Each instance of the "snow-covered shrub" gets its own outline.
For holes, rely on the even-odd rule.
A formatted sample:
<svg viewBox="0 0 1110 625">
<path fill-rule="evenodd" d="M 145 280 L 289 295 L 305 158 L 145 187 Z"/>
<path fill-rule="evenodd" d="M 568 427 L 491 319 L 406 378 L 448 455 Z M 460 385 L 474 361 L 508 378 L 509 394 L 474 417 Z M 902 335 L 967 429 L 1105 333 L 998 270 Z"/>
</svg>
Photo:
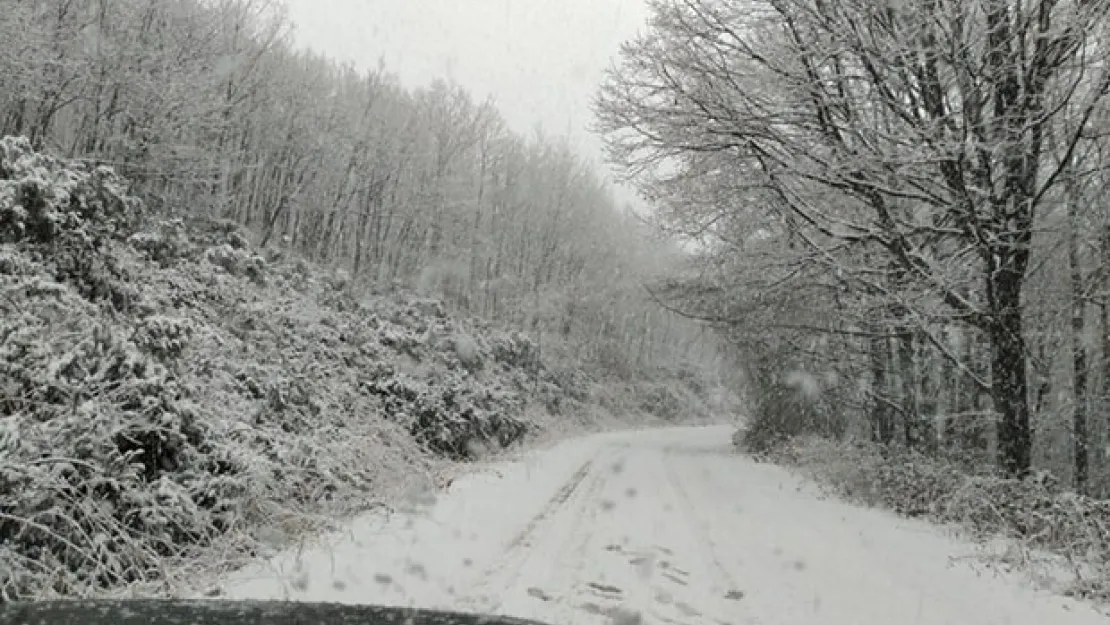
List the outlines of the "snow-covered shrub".
<svg viewBox="0 0 1110 625">
<path fill-rule="evenodd" d="M 420 361 L 420 349 L 423 345 L 423 337 L 406 327 L 389 324 L 380 328 L 378 338 L 381 344 L 398 352 L 406 354 Z"/>
<path fill-rule="evenodd" d="M 490 338 L 490 346 L 494 359 L 508 366 L 521 368 L 534 367 L 538 361 L 538 350 L 534 342 L 524 335 L 518 332 L 509 333 L 497 332 Z"/>
<path fill-rule="evenodd" d="M 131 235 L 128 240 L 134 248 L 144 253 L 148 259 L 157 263 L 164 267 L 168 266 L 190 254 L 193 248 L 188 236 L 184 221 L 179 219 L 158 222 L 148 229 Z"/>
<path fill-rule="evenodd" d="M 141 217 L 141 202 L 126 193 L 126 182 L 107 167 L 91 168 L 80 162 L 66 162 L 33 151 L 25 138 L 0 138 L 0 242 L 46 246 L 35 251 L 41 262 L 51 264 L 56 280 L 74 285 L 83 296 L 92 301 L 107 301 L 118 310 L 128 309 L 138 298 L 138 292 L 129 285 L 115 258 L 106 248 L 107 242 L 132 231 Z M 9 274 L 20 270 L 9 263 Z"/>
<path fill-rule="evenodd" d="M 691 392 L 700 397 L 704 397 L 708 394 L 709 390 L 706 384 L 704 375 L 689 366 L 679 366 L 674 368 L 670 373 L 675 379 L 682 382 Z"/>
<path fill-rule="evenodd" d="M 443 302 L 439 300 L 426 298 L 416 298 L 409 301 L 409 314 L 414 317 L 436 319 L 445 319 L 447 316 L 446 309 Z"/>
<path fill-rule="evenodd" d="M 579 368 L 570 366 L 551 367 L 547 372 L 551 381 L 559 390 L 569 398 L 579 402 L 584 402 L 589 400 L 593 382 L 589 376 Z"/>
<path fill-rule="evenodd" d="M 23 137 L 2 137 L 0 141 L 0 240 L 8 242 L 30 241 L 37 243 L 51 243 L 64 233 L 71 233 L 87 240 L 129 232 L 142 216 L 139 200 L 126 194 L 127 183 L 109 167 L 90 168 L 80 161 L 67 162 L 33 151 L 29 141 Z"/>
<path fill-rule="evenodd" d="M 337 269 L 328 276 L 328 286 L 332 289 L 338 291 L 345 291 L 350 288 L 352 279 L 350 273 L 344 269 Z"/>
<path fill-rule="evenodd" d="M 569 397 L 556 385 L 549 381 L 543 381 L 534 386 L 537 398 L 542 404 L 548 413 L 552 415 L 561 415 L 568 411 L 574 412 L 579 406 L 579 403 Z"/>
<path fill-rule="evenodd" d="M 223 269 L 228 273 L 234 276 L 244 276 L 259 285 L 265 285 L 266 265 L 265 260 L 260 256 L 242 248 L 237 248 L 228 242 L 223 244 L 211 247 L 206 250 L 206 258 L 210 263 Z"/>
<path fill-rule="evenodd" d="M 635 394 L 630 386 L 623 384 L 618 381 L 610 381 L 595 387 L 594 398 L 599 406 L 609 413 L 616 415 L 627 414 L 638 410 Z"/>
<path fill-rule="evenodd" d="M 35 266 L 33 262 L 24 255 L 11 248 L 0 249 L 0 274 L 11 276 L 20 276 L 33 274 L 35 270 Z"/>
<path fill-rule="evenodd" d="M 950 493 L 963 482 L 964 476 L 952 465 L 934 461 L 917 452 L 897 451 L 867 444 L 836 443 L 815 438 L 803 438 L 795 445 L 788 445 L 786 449 L 773 450 L 777 454 L 787 454 L 794 462 L 804 465 L 822 466 L 822 474 L 843 496 L 871 505 L 886 508 L 911 517 L 928 516 L 936 512 L 943 496 Z"/>
<path fill-rule="evenodd" d="M 688 404 L 669 386 L 665 384 L 654 384 L 646 388 L 639 397 L 640 409 L 646 413 L 668 421 L 673 421 L 681 417 L 684 411 L 688 409 Z"/>
<path fill-rule="evenodd" d="M 382 398 L 385 415 L 405 426 L 418 443 L 438 455 L 457 460 L 475 459 L 477 449 L 487 446 L 508 447 L 518 442 L 531 431 L 531 427 L 516 416 L 526 403 L 518 394 L 500 388 L 484 385 L 472 379 L 454 375 L 440 376 L 431 384 L 406 376 L 393 376 L 369 382 L 367 387 L 370 392 Z"/>
<path fill-rule="evenodd" d="M 36 250 L 4 249 L 15 275 L 0 275 L 0 377 L 0 593 L 0 600 L 51 595 L 84 595 L 102 588 L 159 580 L 170 565 L 222 539 L 236 546 L 220 557 L 245 557 L 259 548 L 253 533 L 270 524 L 307 531 L 320 525 L 306 514 L 329 508 L 338 514 L 366 507 L 402 469 L 420 460 L 419 453 L 401 429 L 379 419 L 372 400 L 353 383 L 364 360 L 349 360 L 360 351 L 332 339 L 348 325 L 333 315 L 330 326 L 297 318 L 321 315 L 314 302 L 296 294 L 285 300 L 233 276 L 210 282 L 194 278 L 211 272 L 205 263 L 187 259 L 165 271 L 150 266 L 141 278 L 145 293 L 156 306 L 185 305 L 176 314 L 110 315 L 78 294 L 73 286 L 53 280 Z M 248 343 L 237 341 L 229 329 L 246 317 L 254 320 Z M 265 307 L 244 305 L 263 294 Z M 253 309 L 279 316 L 277 323 Z M 284 302 L 302 303 L 304 313 Z M 233 373 L 242 373 L 239 387 Z"/>
<path fill-rule="evenodd" d="M 120 266 L 115 255 L 82 237 L 66 234 L 55 240 L 50 251 L 50 261 L 53 265 L 55 278 L 61 282 L 73 285 L 82 296 L 93 302 L 106 302 L 119 312 L 129 310 L 142 299 L 139 290 L 132 284 L 132 280 Z"/>
<path fill-rule="evenodd" d="M 138 322 L 135 334 L 132 339 L 139 347 L 160 361 L 165 362 L 171 361 L 180 357 L 184 351 L 194 331 L 194 325 L 189 319 L 170 317 L 159 315 L 153 315 L 143 319 Z"/>
<path fill-rule="evenodd" d="M 324 275 L 320 281 L 321 288 L 317 295 L 317 301 L 323 307 L 338 313 L 345 313 L 359 310 L 360 306 L 359 301 L 350 288 L 350 274 L 344 270 L 337 270 Z"/>
<path fill-rule="evenodd" d="M 194 244 L 204 249 L 221 245 L 228 244 L 234 249 L 244 250 L 250 247 L 249 242 L 240 225 L 232 220 L 202 217 L 197 219 L 190 220 L 187 224 L 189 235 Z"/>
<path fill-rule="evenodd" d="M 4 594 L 11 597 L 41 592 L 43 583 L 64 594 L 88 586 L 114 585 L 142 579 L 158 571 L 160 559 L 211 537 L 220 512 L 215 510 L 216 500 L 206 501 L 198 493 L 210 490 L 209 475 L 200 466 L 206 444 L 202 417 L 180 384 L 117 329 L 95 318 L 95 311 L 70 298 L 68 306 L 51 315 L 45 306 L 34 313 L 13 317 L 6 315 L 0 337 L 0 372 L 8 385 L 0 409 L 0 539 L 7 551 L 4 561 L 15 575 L 0 581 Z M 58 573 L 48 579 L 31 575 L 27 568 L 34 562 L 51 565 Z M 43 332 L 44 324 L 64 323 L 70 331 L 54 335 Z"/>
</svg>

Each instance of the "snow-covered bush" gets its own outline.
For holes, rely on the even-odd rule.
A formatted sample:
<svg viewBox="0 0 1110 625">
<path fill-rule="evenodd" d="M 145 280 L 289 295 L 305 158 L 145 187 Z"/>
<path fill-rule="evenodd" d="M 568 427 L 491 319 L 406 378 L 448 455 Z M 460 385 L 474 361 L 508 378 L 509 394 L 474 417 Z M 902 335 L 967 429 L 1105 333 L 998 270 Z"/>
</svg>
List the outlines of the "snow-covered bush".
<svg viewBox="0 0 1110 625">
<path fill-rule="evenodd" d="M 139 200 L 128 195 L 126 182 L 111 169 L 103 166 L 91 168 L 80 162 L 65 162 L 34 151 L 25 137 L 2 137 L 0 141 L 0 241 L 9 242 L 31 241 L 37 243 L 51 243 L 67 232 L 89 242 L 96 242 L 101 237 L 128 233 L 137 223 L 142 214 Z"/>
<path fill-rule="evenodd" d="M 587 374 L 578 367 L 567 366 L 553 367 L 548 370 L 549 377 L 560 393 L 578 402 L 585 402 L 589 400 L 593 381 Z"/>
<path fill-rule="evenodd" d="M 0 141 L 0 242 L 8 244 L 32 245 L 26 258 L 32 262 L 49 265 L 56 281 L 73 285 L 80 294 L 91 301 L 106 301 L 117 310 L 126 310 L 139 299 L 138 291 L 127 283 L 127 277 L 106 247 L 109 242 L 131 232 L 142 217 L 141 202 L 126 193 L 126 182 L 107 167 L 91 168 L 80 162 L 66 162 L 33 151 L 25 138 L 3 137 Z M 27 271 L 11 264 L 15 249 L 8 248 L 5 253 L 8 274 Z"/>
<path fill-rule="evenodd" d="M 81 237 L 67 235 L 58 238 L 51 247 L 49 258 L 55 278 L 61 282 L 72 285 L 83 297 L 93 302 L 105 302 L 118 311 L 128 311 L 141 300 L 141 294 L 132 279 L 120 265 L 114 254 Z"/>
<path fill-rule="evenodd" d="M 404 425 L 418 443 L 438 455 L 457 460 L 473 459 L 478 455 L 477 450 L 486 446 L 508 447 L 518 442 L 533 429 L 518 417 L 526 403 L 521 396 L 514 392 L 480 383 L 457 375 L 439 376 L 432 384 L 404 375 L 386 377 L 367 383 L 368 390 L 381 398 L 386 416 Z"/>
<path fill-rule="evenodd" d="M 343 269 L 337 269 L 328 276 L 327 283 L 330 288 L 337 291 L 345 291 L 349 289 L 352 283 L 352 279 L 350 273 Z"/>
<path fill-rule="evenodd" d="M 418 318 L 443 319 L 447 317 L 446 309 L 442 301 L 426 298 L 414 298 L 409 302 L 407 313 L 412 317 Z"/>
<path fill-rule="evenodd" d="M 245 276 L 257 284 L 265 285 L 266 263 L 264 258 L 245 249 L 234 247 L 230 242 L 208 248 L 206 252 L 206 258 L 210 263 L 223 269 L 233 276 Z"/>
<path fill-rule="evenodd" d="M 415 333 L 406 327 L 394 325 L 388 325 L 382 327 L 379 334 L 379 340 L 382 345 L 389 347 L 398 352 L 404 353 L 409 355 L 416 359 L 420 358 L 420 348 L 423 346 L 422 335 Z"/>
<path fill-rule="evenodd" d="M 35 265 L 26 255 L 22 254 L 11 248 L 0 249 L 0 274 L 11 276 L 20 276 L 33 274 L 35 271 Z"/>
<path fill-rule="evenodd" d="M 494 359 L 508 366 L 521 368 L 534 367 L 538 361 L 538 350 L 534 342 L 524 335 L 518 332 L 509 333 L 498 332 L 491 336 L 490 345 Z"/>
<path fill-rule="evenodd" d="M 189 239 L 184 221 L 180 219 L 159 221 L 149 229 L 135 233 L 129 237 L 129 241 L 134 248 L 145 253 L 147 258 L 163 266 L 168 266 L 190 254 L 194 248 Z"/>
<path fill-rule="evenodd" d="M 238 223 L 225 219 L 216 219 L 201 217 L 187 222 L 189 237 L 195 246 L 205 249 L 225 244 L 229 245 L 234 249 L 244 250 L 250 247 L 248 238 Z"/>
<path fill-rule="evenodd" d="M 0 337 L 0 371 L 7 387 L 0 409 L 0 534 L 12 576 L 0 580 L 0 589 L 7 597 L 40 592 L 42 583 L 61 593 L 93 585 L 113 585 L 141 579 L 157 569 L 160 558 L 210 538 L 220 514 L 215 499 L 204 500 L 193 495 L 210 490 L 209 475 L 201 468 L 206 442 L 201 415 L 177 380 L 116 328 L 97 318 L 87 304 L 65 294 L 57 305 L 22 302 L 37 314 L 5 315 Z M 30 574 L 45 564 L 57 570 L 58 578 L 42 579 Z M 68 329 L 63 333 L 44 333 L 45 328 L 60 324 Z"/>
<path fill-rule="evenodd" d="M 142 349 L 162 362 L 172 361 L 180 357 L 184 351 L 194 331 L 193 323 L 189 319 L 163 316 L 159 315 L 152 315 L 139 321 L 132 340 Z"/>
<path fill-rule="evenodd" d="M 640 409 L 646 413 L 668 421 L 674 421 L 681 417 L 684 411 L 689 409 L 689 404 L 685 401 L 668 384 L 653 384 L 646 388 L 639 397 Z"/>
</svg>

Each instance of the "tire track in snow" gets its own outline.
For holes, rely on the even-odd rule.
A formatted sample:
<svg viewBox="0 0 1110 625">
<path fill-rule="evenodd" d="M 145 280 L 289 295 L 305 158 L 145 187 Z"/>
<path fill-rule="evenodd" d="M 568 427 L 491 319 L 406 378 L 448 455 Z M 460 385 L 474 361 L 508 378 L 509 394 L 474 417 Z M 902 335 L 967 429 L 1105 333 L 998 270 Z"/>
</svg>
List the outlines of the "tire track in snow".
<svg viewBox="0 0 1110 625">
<path fill-rule="evenodd" d="M 595 537 L 590 528 L 595 526 L 601 505 L 599 497 L 607 478 L 600 471 L 593 471 L 588 485 L 582 489 L 577 505 L 567 508 L 567 512 L 572 514 L 571 521 L 561 542 L 561 547 L 558 551 L 559 555 L 549 569 L 551 573 L 545 581 L 543 590 L 554 594 L 555 599 L 570 608 L 577 609 L 580 597 L 577 596 L 579 589 L 584 587 L 589 580 L 586 574 L 587 557 L 590 545 Z"/>
<path fill-rule="evenodd" d="M 730 587 L 725 592 L 739 590 L 737 580 L 730 570 L 726 567 L 717 554 L 719 549 L 712 537 L 712 527 L 697 512 L 701 509 L 690 495 L 688 490 L 675 469 L 671 457 L 672 451 L 668 450 L 663 454 L 662 463 L 666 480 L 669 486 L 680 501 L 677 507 L 687 522 L 688 526 L 695 528 L 695 532 L 709 561 Z"/>
<path fill-rule="evenodd" d="M 581 486 L 593 472 L 597 455 L 585 461 L 510 541 L 504 550 L 458 598 L 458 603 L 461 607 L 485 613 L 495 613 L 505 600 L 500 594 L 510 589 L 529 560 L 542 553 L 534 548 L 536 539 L 558 530 L 556 521 L 582 505 L 569 505 L 576 494 L 582 492 Z M 494 591 L 494 596 L 490 597 L 490 591 Z"/>
<path fill-rule="evenodd" d="M 726 588 L 710 587 L 711 596 L 703 607 L 705 611 L 729 613 L 729 619 L 715 618 L 700 611 L 692 613 L 689 606 L 675 605 L 680 613 L 677 618 L 665 616 L 656 612 L 653 616 L 670 625 L 688 625 L 690 618 L 703 619 L 719 625 L 730 625 L 737 622 L 746 625 L 756 625 L 760 622 L 752 617 L 737 599 L 743 594 L 735 576 L 724 564 L 718 555 L 719 548 L 712 536 L 712 527 L 701 515 L 702 506 L 694 499 L 673 465 L 676 448 L 665 448 L 661 455 L 660 464 L 663 475 L 663 480 L 670 491 L 678 514 L 683 520 L 682 525 L 689 529 L 699 547 L 699 559 L 714 568 L 719 579 L 725 582 Z M 664 576 L 676 583 L 680 582 L 665 571 Z M 701 504 L 708 503 L 712 499 L 704 499 Z M 701 571 L 708 570 L 698 566 Z"/>
</svg>

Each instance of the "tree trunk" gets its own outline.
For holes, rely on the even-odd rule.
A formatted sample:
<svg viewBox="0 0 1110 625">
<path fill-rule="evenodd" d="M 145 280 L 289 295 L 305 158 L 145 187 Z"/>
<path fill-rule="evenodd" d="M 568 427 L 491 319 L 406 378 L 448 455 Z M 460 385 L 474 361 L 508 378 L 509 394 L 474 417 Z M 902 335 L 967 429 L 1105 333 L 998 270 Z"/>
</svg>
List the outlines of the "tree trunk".
<svg viewBox="0 0 1110 625">
<path fill-rule="evenodd" d="M 1104 274 L 1102 287 L 1103 291 L 1103 300 L 1100 306 L 1101 320 L 1101 348 L 1102 396 L 1100 404 L 1103 411 L 1103 447 L 1110 445 L 1110 411 L 1110 302 L 1106 299 L 1110 294 L 1110 274 Z M 1103 227 L 1100 238 L 1101 262 L 1104 271 L 1110 268 L 1110 224 Z M 1106 470 L 1106 457 L 1105 450 L 1101 455 L 1103 469 Z M 1106 480 L 1107 476 L 1103 476 L 1102 488 L 1106 488 L 1107 484 Z"/>
<path fill-rule="evenodd" d="M 916 448 L 920 442 L 919 419 L 917 403 L 917 378 L 914 371 L 914 335 L 911 329 L 903 327 L 897 337 L 897 348 L 898 390 L 902 409 L 904 441 L 907 448 Z"/>
<path fill-rule="evenodd" d="M 884 445 L 892 442 L 894 431 L 891 409 L 886 400 L 885 393 L 887 385 L 887 369 L 889 357 L 889 348 L 888 341 L 881 328 L 875 328 L 876 336 L 871 339 L 870 350 L 872 374 L 872 408 L 871 423 L 872 437 L 874 441 Z"/>
<path fill-rule="evenodd" d="M 1071 343 L 1073 360 L 1074 392 L 1073 421 L 1073 431 L 1075 486 L 1078 493 L 1088 492 L 1090 436 L 1087 420 L 1087 402 L 1088 388 L 1087 354 L 1084 342 L 1085 320 L 1085 306 L 1083 298 L 1083 279 L 1079 253 L 1079 228 L 1076 202 L 1074 197 L 1067 202 L 1069 223 L 1068 242 L 1068 259 L 1070 272 L 1072 327 Z"/>
<path fill-rule="evenodd" d="M 1025 259 L 1019 257 L 1023 252 L 995 252 L 1000 261 L 989 274 L 988 285 L 991 318 L 988 324 L 988 332 L 991 348 L 991 387 L 995 410 L 1000 414 L 997 428 L 999 464 L 1008 474 L 1020 477 L 1026 476 L 1031 468 L 1032 433 L 1027 395 L 1028 383 L 1026 368 L 1026 344 L 1023 332 L 1023 311 L 1021 305 L 1021 288 L 1023 282 Z"/>
<path fill-rule="evenodd" d="M 924 452 L 934 456 L 938 450 L 937 427 L 938 412 L 940 412 L 943 374 L 943 360 L 937 353 L 927 347 L 927 340 L 921 330 L 916 333 L 916 342 L 919 346 L 918 355 L 915 365 L 918 384 L 915 389 L 918 398 L 917 415 L 918 438 Z"/>
</svg>

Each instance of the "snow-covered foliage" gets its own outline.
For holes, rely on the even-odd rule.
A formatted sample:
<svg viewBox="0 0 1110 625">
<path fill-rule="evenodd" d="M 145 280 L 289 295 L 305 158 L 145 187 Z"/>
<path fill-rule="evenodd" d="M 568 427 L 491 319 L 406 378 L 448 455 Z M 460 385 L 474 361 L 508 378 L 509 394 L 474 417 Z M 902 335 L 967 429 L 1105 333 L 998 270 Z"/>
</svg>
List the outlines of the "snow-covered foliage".
<svg viewBox="0 0 1110 625">
<path fill-rule="evenodd" d="M 597 401 L 596 380 L 574 369 L 544 367 L 537 345 L 525 335 L 449 317 L 439 301 L 402 296 L 363 298 L 354 294 L 350 279 L 272 250 L 253 249 L 247 234 L 228 222 L 153 221 L 138 228 L 142 205 L 124 192 L 127 183 L 107 168 L 92 169 L 35 154 L 22 139 L 0 141 L 0 562 L 0 601 L 31 597 L 85 595 L 138 582 L 166 582 L 173 568 L 204 557 L 222 567 L 338 517 L 380 504 L 409 479 L 442 469 L 442 459 L 463 460 L 516 444 L 542 427 L 552 411 Z"/>
<path fill-rule="evenodd" d="M 28 240 L 40 243 L 49 243 L 60 237 L 76 237 L 87 243 L 94 243 L 98 237 L 127 231 L 139 216 L 139 201 L 126 193 L 126 182 L 108 167 L 90 168 L 81 163 L 64 163 L 50 156 L 33 151 L 28 139 L 19 137 L 0 137 L 0 240 L 11 242 Z"/>
<path fill-rule="evenodd" d="M 750 452 L 763 453 L 798 436 L 811 435 L 835 437 L 843 433 L 846 427 L 847 412 L 845 408 L 851 387 L 842 384 L 832 375 L 827 381 L 802 366 L 792 366 L 784 350 L 770 350 L 755 362 L 749 381 L 748 423 L 739 436 L 740 445 Z"/>
</svg>

